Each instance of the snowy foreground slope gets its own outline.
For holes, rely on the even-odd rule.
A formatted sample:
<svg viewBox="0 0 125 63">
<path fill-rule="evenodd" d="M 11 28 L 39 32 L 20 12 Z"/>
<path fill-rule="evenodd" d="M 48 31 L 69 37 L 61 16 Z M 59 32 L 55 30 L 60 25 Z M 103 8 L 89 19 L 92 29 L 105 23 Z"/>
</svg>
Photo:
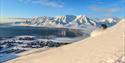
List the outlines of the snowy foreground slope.
<svg viewBox="0 0 125 63">
<path fill-rule="evenodd" d="M 7 63 L 125 63 L 124 48 L 125 44 L 124 46 L 124 42 L 125 34 L 124 36 L 125 30 L 125 19 L 122 20 L 116 25 L 106 30 L 101 32 L 100 35 L 99 35 L 85 39 L 86 40 L 82 40 L 78 42 L 68 45 L 53 49 L 47 50 L 49 51 L 39 52 L 32 54 L 20 57 L 6 62 Z"/>
</svg>

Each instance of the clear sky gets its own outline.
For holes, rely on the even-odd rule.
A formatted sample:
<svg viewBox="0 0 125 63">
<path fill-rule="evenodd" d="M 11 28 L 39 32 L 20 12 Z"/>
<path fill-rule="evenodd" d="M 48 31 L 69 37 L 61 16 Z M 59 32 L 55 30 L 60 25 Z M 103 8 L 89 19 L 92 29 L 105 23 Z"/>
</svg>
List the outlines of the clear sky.
<svg viewBox="0 0 125 63">
<path fill-rule="evenodd" d="M 93 17 L 109 17 L 109 16 L 124 17 L 125 15 L 124 15 L 125 13 L 125 8 L 124 3 L 125 5 L 125 0 L 0 0 L 0 16 L 5 17 L 25 17 L 42 16 L 52 16 L 69 15 L 85 15 Z"/>
</svg>

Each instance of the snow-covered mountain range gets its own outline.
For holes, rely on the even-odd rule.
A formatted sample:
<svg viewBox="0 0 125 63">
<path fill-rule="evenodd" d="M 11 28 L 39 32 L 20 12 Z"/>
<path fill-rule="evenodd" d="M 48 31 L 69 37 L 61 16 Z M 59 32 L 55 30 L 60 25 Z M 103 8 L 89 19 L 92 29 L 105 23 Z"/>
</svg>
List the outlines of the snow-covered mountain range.
<svg viewBox="0 0 125 63">
<path fill-rule="evenodd" d="M 105 24 L 109 27 L 113 25 L 114 25 L 122 19 L 116 17 L 112 17 L 112 19 L 110 16 L 109 18 L 105 18 L 99 19 L 96 20 L 96 25 L 99 26 L 102 24 Z"/>
<path fill-rule="evenodd" d="M 66 16 L 61 16 L 49 17 L 45 16 L 39 17 L 33 17 L 24 21 L 20 21 L 14 22 L 14 25 L 31 26 L 35 26 L 50 27 L 57 27 L 61 28 L 59 27 L 66 28 L 85 28 L 90 27 L 88 28 L 93 27 L 97 27 L 102 25 L 100 24 L 106 24 L 107 26 L 111 26 L 117 23 L 120 19 L 118 18 L 109 18 L 97 19 L 93 19 L 86 17 L 88 16 L 82 15 L 77 15 L 79 16 L 71 15 L 64 15 Z"/>
<path fill-rule="evenodd" d="M 86 25 L 95 26 L 96 24 L 97 23 L 93 20 L 83 15 L 76 16 L 72 15 L 65 15 L 67 16 L 63 16 L 49 17 L 45 16 L 41 17 L 34 17 L 29 20 L 24 21 L 20 23 L 19 22 L 18 24 L 26 24 L 38 26 L 46 26 L 59 27 L 83 27 L 81 26 Z M 17 21 L 16 23 L 15 21 L 15 24 L 17 24 Z"/>
</svg>

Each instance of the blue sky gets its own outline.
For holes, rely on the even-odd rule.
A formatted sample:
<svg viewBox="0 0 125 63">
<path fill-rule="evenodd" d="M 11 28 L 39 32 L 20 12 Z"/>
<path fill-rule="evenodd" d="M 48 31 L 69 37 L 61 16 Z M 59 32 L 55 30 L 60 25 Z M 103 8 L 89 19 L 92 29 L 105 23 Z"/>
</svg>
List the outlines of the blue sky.
<svg viewBox="0 0 125 63">
<path fill-rule="evenodd" d="M 52 16 L 69 15 L 86 15 L 90 17 L 109 17 L 113 16 L 118 17 L 124 17 L 125 12 L 125 8 L 124 3 L 125 5 L 125 0 L 0 0 L 0 16 L 9 17 L 25 17 L 42 16 Z"/>
</svg>

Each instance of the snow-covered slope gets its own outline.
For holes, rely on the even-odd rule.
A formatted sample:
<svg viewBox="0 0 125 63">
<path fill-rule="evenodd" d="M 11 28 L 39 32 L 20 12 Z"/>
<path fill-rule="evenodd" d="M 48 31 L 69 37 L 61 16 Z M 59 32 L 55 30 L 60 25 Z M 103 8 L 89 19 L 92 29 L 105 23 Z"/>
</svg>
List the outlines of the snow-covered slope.
<svg viewBox="0 0 125 63">
<path fill-rule="evenodd" d="M 97 28 L 89 34 L 93 37 L 98 35 L 102 33 L 102 31 L 104 31 L 103 27 L 102 29 L 101 26 L 102 24 L 106 24 L 109 28 L 110 27 L 118 23 L 118 22 L 123 20 L 124 19 L 114 18 L 106 18 L 102 19 L 97 19 L 96 22 L 98 28 Z"/>
<path fill-rule="evenodd" d="M 125 44 L 124 46 L 124 41 L 125 35 L 124 37 L 125 29 L 125 19 L 122 19 L 118 24 L 110 28 L 109 28 L 101 33 L 100 35 L 88 38 L 89 39 L 82 40 L 78 42 L 72 44 L 57 48 L 42 52 L 40 52 L 21 57 L 7 62 L 8 63 L 125 63 L 124 48 Z"/>
</svg>

